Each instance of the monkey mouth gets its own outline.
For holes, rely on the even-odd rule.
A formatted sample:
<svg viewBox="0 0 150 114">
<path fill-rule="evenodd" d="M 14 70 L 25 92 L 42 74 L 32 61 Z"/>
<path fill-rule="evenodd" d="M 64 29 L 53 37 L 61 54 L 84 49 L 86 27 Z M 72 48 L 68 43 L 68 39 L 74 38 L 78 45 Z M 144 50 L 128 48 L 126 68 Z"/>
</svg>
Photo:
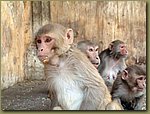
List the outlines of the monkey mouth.
<svg viewBox="0 0 150 114">
<path fill-rule="evenodd" d="M 145 89 L 143 88 L 138 88 L 137 91 L 143 91 Z"/>
<path fill-rule="evenodd" d="M 128 56 L 128 52 L 127 51 L 125 52 L 121 52 L 120 55 L 125 57 Z"/>
<path fill-rule="evenodd" d="M 41 62 L 45 63 L 49 61 L 49 57 L 45 55 L 39 55 L 38 57 Z"/>
<path fill-rule="evenodd" d="M 100 63 L 92 63 L 97 69 L 99 65 L 99 64 Z"/>
<path fill-rule="evenodd" d="M 92 64 L 97 65 L 99 65 L 98 61 L 97 63 L 93 62 L 92 62 Z"/>
</svg>

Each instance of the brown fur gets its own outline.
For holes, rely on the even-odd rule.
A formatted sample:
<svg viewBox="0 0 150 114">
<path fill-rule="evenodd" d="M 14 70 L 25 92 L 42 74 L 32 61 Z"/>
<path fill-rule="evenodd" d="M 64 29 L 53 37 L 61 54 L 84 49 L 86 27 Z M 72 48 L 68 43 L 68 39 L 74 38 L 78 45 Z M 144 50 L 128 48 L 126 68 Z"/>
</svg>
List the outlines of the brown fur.
<svg viewBox="0 0 150 114">
<path fill-rule="evenodd" d="M 132 65 L 128 67 L 125 70 L 126 73 L 127 71 L 126 77 L 128 77 L 124 79 L 123 77 L 124 73 L 124 71 L 119 73 L 118 74 L 117 78 L 114 83 L 111 94 L 112 94 L 113 99 L 117 99 L 121 101 L 125 102 L 125 104 L 122 104 L 126 107 L 124 108 L 136 110 L 141 110 L 143 103 L 144 97 L 146 92 L 146 88 L 143 85 L 143 89 L 139 91 L 138 88 L 139 88 L 138 85 L 139 83 L 137 83 L 137 78 L 143 76 L 141 77 L 146 77 L 146 73 L 145 70 L 140 67 L 135 65 Z M 124 105 L 132 103 L 131 104 L 131 106 L 126 106 Z M 144 81 L 142 84 L 145 84 Z M 141 81 L 140 83 L 141 84 Z"/>
</svg>

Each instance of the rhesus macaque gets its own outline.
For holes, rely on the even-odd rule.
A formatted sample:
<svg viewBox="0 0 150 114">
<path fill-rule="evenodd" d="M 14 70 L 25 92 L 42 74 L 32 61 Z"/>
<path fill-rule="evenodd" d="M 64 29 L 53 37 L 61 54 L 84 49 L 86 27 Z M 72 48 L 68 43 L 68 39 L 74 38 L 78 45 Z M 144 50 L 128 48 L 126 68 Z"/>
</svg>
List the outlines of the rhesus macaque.
<svg viewBox="0 0 150 114">
<path fill-rule="evenodd" d="M 120 109 L 119 105 L 111 100 L 111 96 L 106 85 L 104 81 L 99 74 L 97 70 L 88 59 L 84 53 L 83 53 L 78 49 L 72 46 L 73 42 L 73 31 L 72 29 L 68 29 L 63 26 L 59 24 L 48 24 L 40 28 L 36 35 L 35 40 L 37 47 L 37 55 L 39 59 L 43 62 L 47 82 L 49 91 L 50 91 L 50 97 L 53 98 L 57 97 L 56 98 L 58 101 L 60 107 L 64 110 L 106 110 L 104 109 L 111 110 L 115 110 Z M 106 106 L 108 105 L 109 107 Z M 59 109 L 61 108 L 56 108 Z"/>
<path fill-rule="evenodd" d="M 128 53 L 126 48 L 125 43 L 119 40 L 116 40 L 110 43 L 108 48 L 103 51 L 99 54 L 100 60 L 101 62 L 98 69 L 99 71 L 99 72 L 105 81 L 106 84 L 109 90 L 110 92 L 114 81 L 116 78 L 117 74 L 119 71 L 123 71 L 126 67 L 125 59 L 126 59 Z"/>
<path fill-rule="evenodd" d="M 83 40 L 85 41 L 81 41 L 77 43 L 77 48 L 81 50 L 82 52 L 86 54 L 86 55 L 94 66 L 98 69 L 98 67 L 100 63 L 100 59 L 98 55 L 98 47 L 99 49 L 98 45 L 95 44 L 88 40 Z"/>
<path fill-rule="evenodd" d="M 145 70 L 138 66 L 134 65 L 128 67 L 123 71 L 118 73 L 118 75 L 113 85 L 111 94 L 112 94 L 113 99 L 117 100 L 121 103 L 125 110 L 142 110 L 143 102 L 146 92 L 146 74 Z"/>
</svg>

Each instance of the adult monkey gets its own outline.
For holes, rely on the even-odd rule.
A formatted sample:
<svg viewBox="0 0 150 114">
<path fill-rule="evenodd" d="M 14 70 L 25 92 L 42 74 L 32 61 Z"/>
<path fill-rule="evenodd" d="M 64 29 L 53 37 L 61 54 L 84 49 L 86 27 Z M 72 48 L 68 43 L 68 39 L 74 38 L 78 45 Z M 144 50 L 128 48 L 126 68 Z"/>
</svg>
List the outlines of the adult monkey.
<svg viewBox="0 0 150 114">
<path fill-rule="evenodd" d="M 77 43 L 77 48 L 81 50 L 82 52 L 86 54 L 86 55 L 94 66 L 98 69 L 98 67 L 100 64 L 100 59 L 98 55 L 98 47 L 99 49 L 98 45 L 97 45 L 89 40 L 84 40 Z"/>
<path fill-rule="evenodd" d="M 109 89 L 110 92 L 113 84 L 113 83 L 117 76 L 117 74 L 119 71 L 123 71 L 126 67 L 126 65 L 125 60 L 128 54 L 128 52 L 126 48 L 126 46 L 124 42 L 119 40 L 114 40 L 116 41 L 111 42 L 108 47 L 108 48 L 101 52 L 99 55 L 101 62 L 98 69 L 99 71 L 99 72 L 105 81 L 106 84 Z"/>
<path fill-rule="evenodd" d="M 73 31 L 72 29 L 68 29 L 61 25 L 57 24 L 48 24 L 40 28 L 36 35 L 35 40 L 37 48 L 37 55 L 40 60 L 44 63 L 44 68 L 47 79 L 48 88 L 50 92 L 50 96 L 52 97 L 56 97 L 60 106 L 63 110 L 103 110 L 107 109 L 108 110 L 115 110 L 120 109 L 119 105 L 115 102 L 111 102 L 111 96 L 105 84 L 103 79 L 100 76 L 97 70 L 91 63 L 88 59 L 85 54 L 84 54 L 76 48 L 75 48 L 71 46 L 73 42 Z"/>
</svg>

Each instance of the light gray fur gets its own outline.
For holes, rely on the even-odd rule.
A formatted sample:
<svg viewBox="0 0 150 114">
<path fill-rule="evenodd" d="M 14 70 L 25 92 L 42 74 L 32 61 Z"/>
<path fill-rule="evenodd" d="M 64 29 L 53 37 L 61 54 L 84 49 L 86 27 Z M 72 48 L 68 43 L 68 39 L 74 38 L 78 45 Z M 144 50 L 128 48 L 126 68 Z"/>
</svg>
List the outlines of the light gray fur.
<svg viewBox="0 0 150 114">
<path fill-rule="evenodd" d="M 47 77 L 48 87 L 50 91 L 55 91 L 57 96 L 58 101 L 61 106 L 64 110 L 105 110 L 106 105 L 110 102 L 111 102 L 111 97 L 107 88 L 104 82 L 104 81 L 97 71 L 97 69 L 92 65 L 88 59 L 83 53 L 78 50 L 74 49 L 70 49 L 69 51 L 60 57 L 59 66 L 54 66 L 48 65 L 50 64 L 45 65 L 45 72 Z"/>
</svg>

